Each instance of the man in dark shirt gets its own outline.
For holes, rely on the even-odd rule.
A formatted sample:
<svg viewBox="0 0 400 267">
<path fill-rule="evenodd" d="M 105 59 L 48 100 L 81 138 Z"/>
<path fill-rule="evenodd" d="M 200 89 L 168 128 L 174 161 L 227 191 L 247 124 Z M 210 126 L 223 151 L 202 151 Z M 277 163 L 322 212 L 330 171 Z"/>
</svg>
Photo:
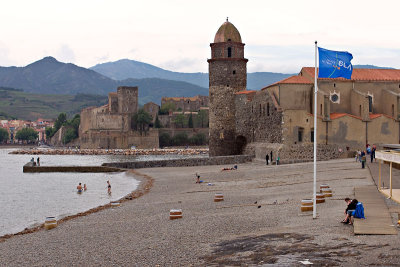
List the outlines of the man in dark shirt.
<svg viewBox="0 0 400 267">
<path fill-rule="evenodd" d="M 352 199 L 349 198 L 345 198 L 345 201 L 347 204 L 348 205 L 345 211 L 346 218 L 341 222 L 344 223 L 348 223 L 350 222 L 349 219 L 352 215 L 352 212 L 355 211 L 356 207 L 358 202 L 357 199 L 350 200 Z"/>
</svg>

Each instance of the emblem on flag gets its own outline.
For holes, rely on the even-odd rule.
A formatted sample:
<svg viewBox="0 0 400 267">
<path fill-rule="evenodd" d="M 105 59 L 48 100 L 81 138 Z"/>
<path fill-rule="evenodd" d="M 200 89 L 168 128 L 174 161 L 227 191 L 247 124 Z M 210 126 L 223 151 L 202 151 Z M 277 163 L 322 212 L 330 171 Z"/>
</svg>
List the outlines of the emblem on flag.
<svg viewBox="0 0 400 267">
<path fill-rule="evenodd" d="M 352 72 L 353 68 L 351 61 L 353 58 L 352 53 L 346 52 L 329 50 L 322 48 L 318 47 L 319 61 L 319 67 L 318 78 L 337 78 L 341 77 L 347 79 L 351 79 Z"/>
</svg>

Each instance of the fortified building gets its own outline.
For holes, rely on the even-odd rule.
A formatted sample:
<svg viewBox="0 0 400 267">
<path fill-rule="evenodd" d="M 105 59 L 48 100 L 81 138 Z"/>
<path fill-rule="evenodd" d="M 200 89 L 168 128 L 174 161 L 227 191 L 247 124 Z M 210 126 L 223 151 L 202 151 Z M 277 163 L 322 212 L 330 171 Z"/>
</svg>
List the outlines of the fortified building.
<svg viewBox="0 0 400 267">
<path fill-rule="evenodd" d="M 92 107 L 86 108 L 81 111 L 81 121 L 79 131 L 79 141 L 81 148 L 130 148 L 133 146 L 140 148 L 153 148 L 159 146 L 158 139 L 158 131 L 151 128 L 146 132 L 141 134 L 137 131 L 133 131 L 131 119 L 134 114 L 138 112 L 138 87 L 123 87 L 118 87 L 117 92 L 110 92 L 108 98 L 108 104 L 100 107 Z"/>
<path fill-rule="evenodd" d="M 318 79 L 317 109 L 317 136 L 314 136 L 313 120 L 314 106 L 314 67 L 304 67 L 298 74 L 256 91 L 246 90 L 246 65 L 247 61 L 244 57 L 244 47 L 239 32 L 230 22 L 226 21 L 219 29 L 211 46 L 212 57 L 208 60 L 210 83 L 209 91 L 210 101 L 210 156 L 240 154 L 245 149 L 255 153 L 257 157 L 262 158 L 270 151 L 274 151 L 274 158 L 279 155 L 281 159 L 312 159 L 313 143 L 317 139 L 320 159 L 325 159 L 343 156 L 346 152 L 364 148 L 368 144 L 400 143 L 400 70 L 390 69 L 354 69 L 351 80 L 341 78 L 333 79 Z"/>
</svg>

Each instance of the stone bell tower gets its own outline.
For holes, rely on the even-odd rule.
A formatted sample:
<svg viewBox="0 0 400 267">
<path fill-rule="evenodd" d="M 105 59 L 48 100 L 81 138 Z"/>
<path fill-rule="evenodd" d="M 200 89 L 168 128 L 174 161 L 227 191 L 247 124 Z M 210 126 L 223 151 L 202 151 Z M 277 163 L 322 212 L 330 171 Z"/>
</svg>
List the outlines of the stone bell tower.
<svg viewBox="0 0 400 267">
<path fill-rule="evenodd" d="M 210 156 L 235 155 L 237 150 L 235 139 L 236 138 L 235 129 L 235 93 L 246 90 L 247 76 L 247 71 L 246 67 L 248 59 L 244 58 L 244 44 L 241 39 L 240 33 L 232 23 L 227 19 L 218 30 L 214 39 L 214 43 L 210 43 L 211 51 L 211 59 L 208 59 L 209 67 L 209 128 L 210 133 L 209 140 L 209 152 Z"/>
</svg>

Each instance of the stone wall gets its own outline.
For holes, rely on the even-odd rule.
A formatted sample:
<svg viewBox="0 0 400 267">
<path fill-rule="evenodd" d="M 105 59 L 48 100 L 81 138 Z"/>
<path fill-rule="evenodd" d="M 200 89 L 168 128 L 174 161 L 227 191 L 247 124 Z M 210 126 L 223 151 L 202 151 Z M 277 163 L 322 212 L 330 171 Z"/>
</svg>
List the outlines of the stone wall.
<svg viewBox="0 0 400 267">
<path fill-rule="evenodd" d="M 86 172 L 90 173 L 115 172 L 120 172 L 124 170 L 122 170 L 114 167 L 100 166 L 34 166 L 32 162 L 29 162 L 23 166 L 23 172 L 26 173 L 30 173 L 51 172 L 77 172 L 86 173 Z"/>
<path fill-rule="evenodd" d="M 81 133 L 80 140 L 80 144 L 81 148 L 91 148 L 89 149 L 104 148 L 106 149 L 115 148 L 127 149 L 134 145 L 137 148 L 159 148 L 159 138 L 158 129 L 149 128 L 151 129 L 148 132 L 141 135 L 139 132 L 133 131 L 121 132 L 123 131 L 97 130 L 92 130 L 86 133 Z"/>
<path fill-rule="evenodd" d="M 132 87 L 122 86 L 117 88 L 118 106 L 118 113 L 122 114 L 124 113 L 129 114 L 133 114 L 137 112 L 138 110 L 138 87 Z"/>
<path fill-rule="evenodd" d="M 193 158 L 170 160 L 148 161 L 126 162 L 103 163 L 102 166 L 112 167 L 119 168 L 136 169 L 141 168 L 166 167 L 177 167 L 194 166 L 217 165 L 235 164 L 248 162 L 252 160 L 254 156 L 246 155 L 236 155 L 234 156 L 225 156 L 213 157 L 197 158 Z"/>
<path fill-rule="evenodd" d="M 266 90 L 255 92 L 251 98 L 244 94 L 237 94 L 235 99 L 236 111 L 236 137 L 241 136 L 246 138 L 247 143 L 252 142 L 280 143 L 282 140 L 282 112 L 276 108 L 271 98 L 270 93 Z"/>
<path fill-rule="evenodd" d="M 267 153 L 269 156 L 272 150 L 273 156 L 272 162 L 276 162 L 278 155 L 280 158 L 280 163 L 283 164 L 291 163 L 306 162 L 313 161 L 313 144 L 304 144 L 288 145 L 273 143 L 253 143 L 248 145 L 246 152 L 248 153 L 252 153 L 257 160 L 265 162 L 265 157 Z M 354 155 L 353 151 L 347 151 L 346 147 L 333 144 L 334 145 L 327 145 L 319 144 L 317 147 L 317 160 L 327 160 L 341 158 L 345 158 Z"/>
</svg>

